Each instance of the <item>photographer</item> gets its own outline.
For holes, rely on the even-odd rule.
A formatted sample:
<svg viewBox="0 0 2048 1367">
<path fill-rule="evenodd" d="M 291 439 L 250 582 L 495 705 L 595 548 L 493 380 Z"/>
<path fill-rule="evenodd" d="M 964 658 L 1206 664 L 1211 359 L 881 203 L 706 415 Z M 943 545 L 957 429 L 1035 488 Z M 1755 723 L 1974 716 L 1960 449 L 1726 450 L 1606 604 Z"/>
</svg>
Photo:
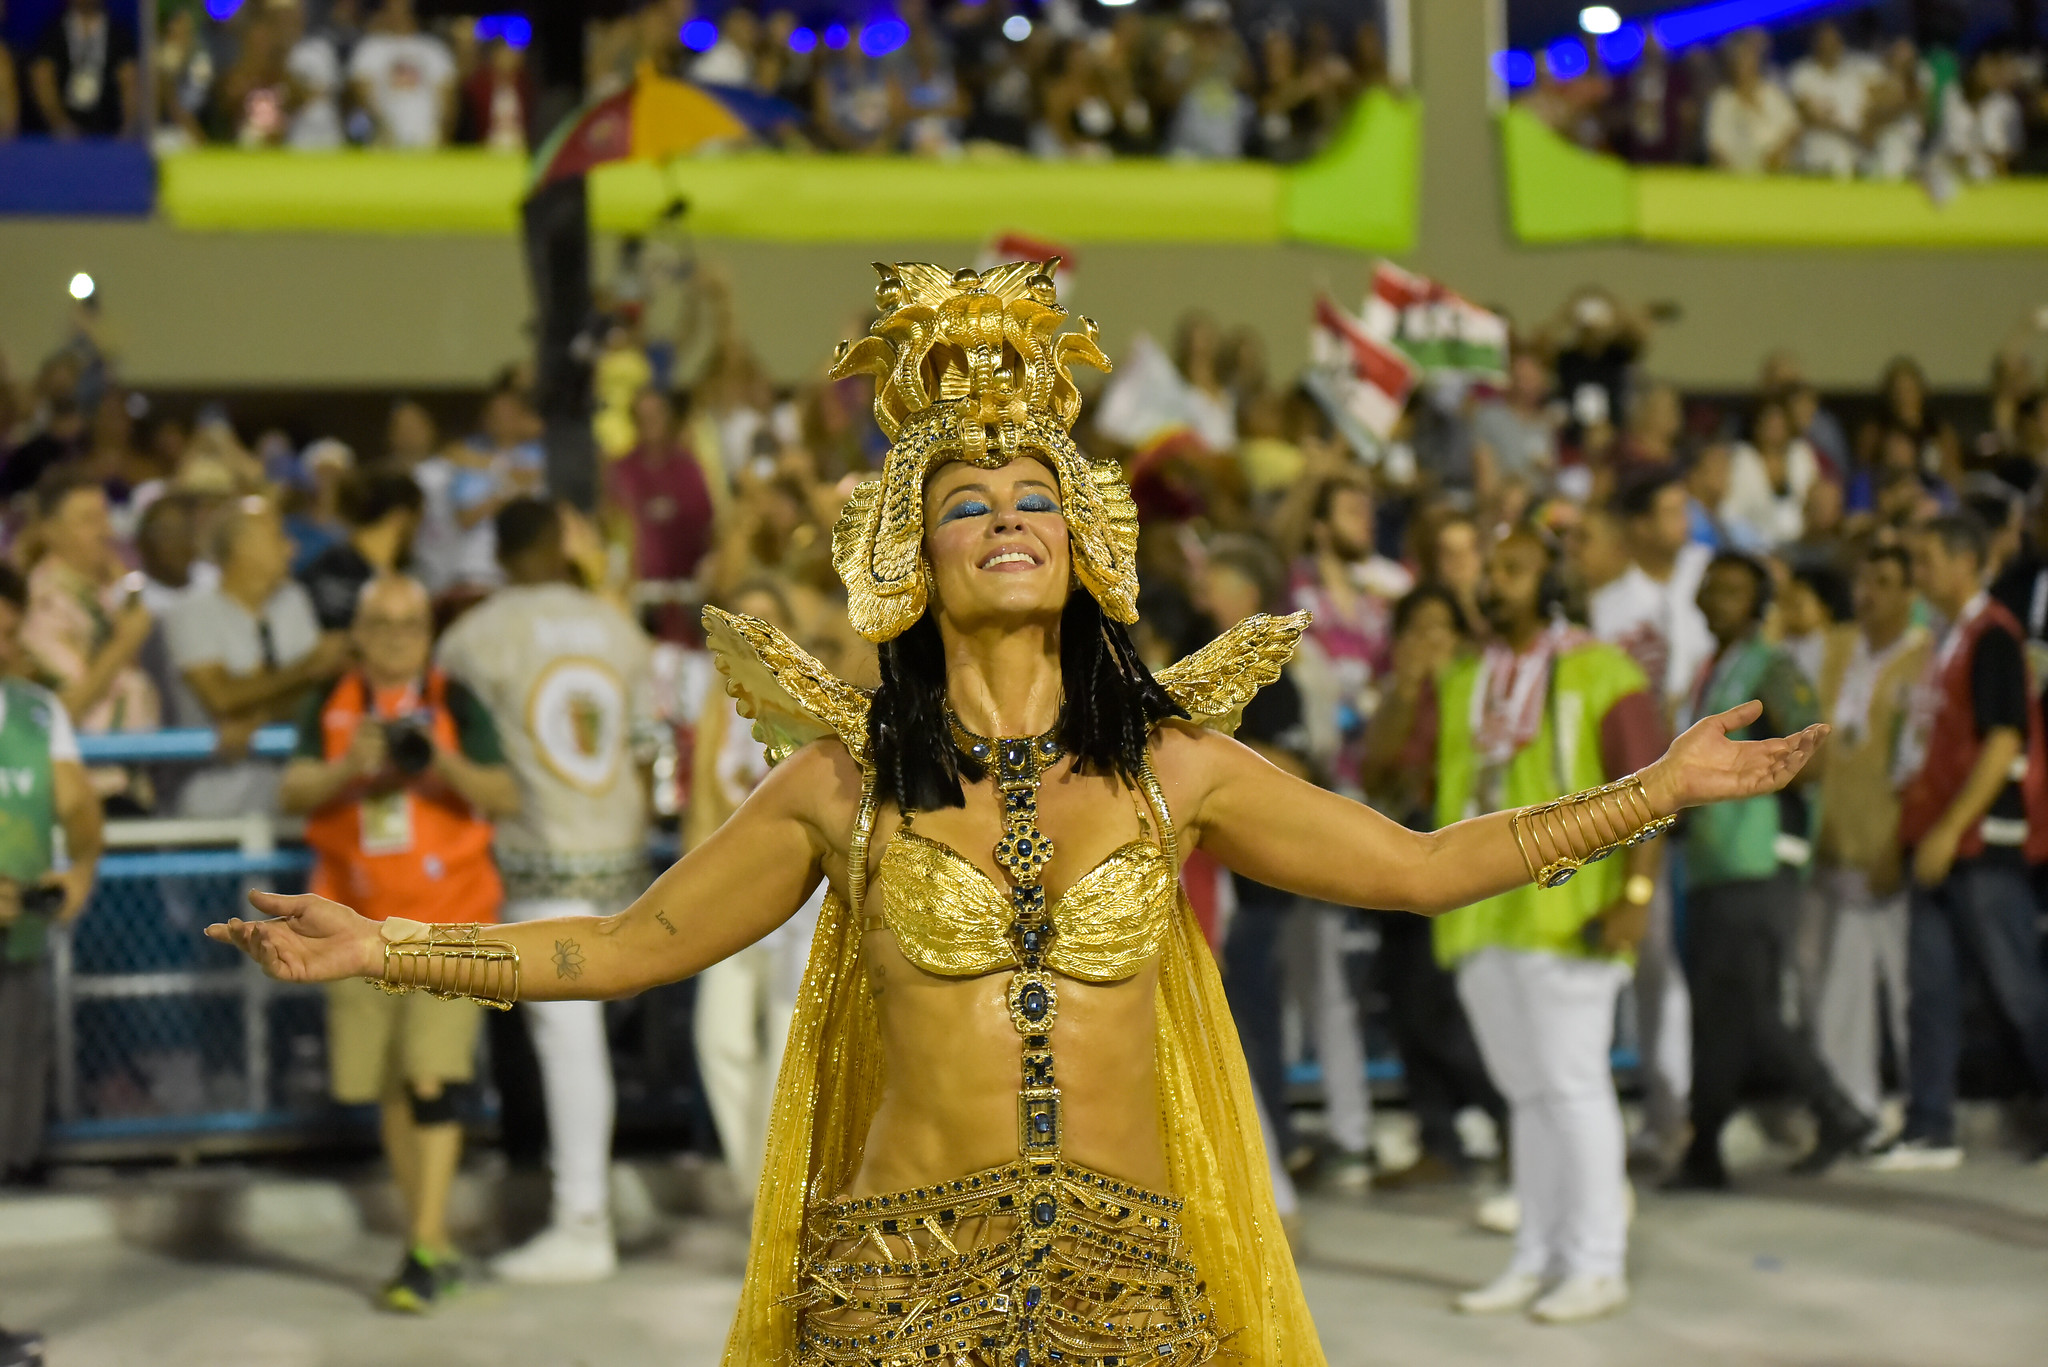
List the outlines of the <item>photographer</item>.
<svg viewBox="0 0 2048 1367">
<path fill-rule="evenodd" d="M 433 620 L 425 587 L 409 577 L 384 575 L 365 584 L 355 608 L 352 634 L 359 665 L 336 682 L 301 719 L 299 750 L 284 774 L 279 798 L 286 812 L 307 814 L 307 840 L 317 855 L 312 891 L 349 899 L 373 919 L 430 906 L 437 921 L 490 923 L 497 919 L 503 891 L 491 856 L 492 818 L 516 812 L 520 798 L 491 720 L 474 696 L 430 665 Z M 328 1034 L 332 1093 L 343 1104 L 380 1103 L 383 1143 L 407 1210 L 409 1243 L 405 1261 L 381 1295 L 388 1308 L 420 1312 L 453 1287 L 458 1263 L 446 1227 L 447 1201 L 461 1151 L 458 1091 L 472 1081 L 481 1009 L 472 1001 L 381 994 L 367 982 L 349 981 L 330 988 Z"/>
</svg>

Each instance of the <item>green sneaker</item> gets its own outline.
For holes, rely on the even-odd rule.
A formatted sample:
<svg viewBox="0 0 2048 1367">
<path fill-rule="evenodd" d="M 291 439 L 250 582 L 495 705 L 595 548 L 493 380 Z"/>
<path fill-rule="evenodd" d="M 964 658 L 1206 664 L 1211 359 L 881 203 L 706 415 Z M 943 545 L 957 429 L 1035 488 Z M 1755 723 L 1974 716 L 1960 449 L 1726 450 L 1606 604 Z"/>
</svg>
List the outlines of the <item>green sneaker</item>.
<svg viewBox="0 0 2048 1367">
<path fill-rule="evenodd" d="M 380 1303 L 387 1309 L 401 1313 L 422 1314 L 429 1312 L 443 1291 L 443 1280 L 436 1267 L 437 1260 L 423 1249 L 415 1248 L 408 1252 L 397 1273 L 380 1294 Z"/>
</svg>

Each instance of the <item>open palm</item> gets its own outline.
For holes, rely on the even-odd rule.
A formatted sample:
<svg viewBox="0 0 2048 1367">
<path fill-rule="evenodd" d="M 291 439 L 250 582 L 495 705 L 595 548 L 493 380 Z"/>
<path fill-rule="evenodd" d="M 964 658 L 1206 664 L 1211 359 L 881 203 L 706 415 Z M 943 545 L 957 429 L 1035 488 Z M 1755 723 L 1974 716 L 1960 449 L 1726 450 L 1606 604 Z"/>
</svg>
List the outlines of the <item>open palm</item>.
<svg viewBox="0 0 2048 1367">
<path fill-rule="evenodd" d="M 1703 718 L 1681 734 L 1644 775 L 1646 794 L 1660 812 L 1776 792 L 1791 782 L 1811 759 L 1831 728 L 1817 723 L 1789 737 L 1741 742 L 1728 735 L 1753 724 L 1762 713 L 1762 703 L 1752 700 L 1727 711 Z"/>
<path fill-rule="evenodd" d="M 251 890 L 248 900 L 257 910 L 277 919 L 248 921 L 237 918 L 205 927 L 207 938 L 241 948 L 271 977 L 285 982 L 310 983 L 334 981 L 360 975 L 374 976 L 381 971 L 381 940 L 377 923 L 336 902 L 313 895 L 290 896 Z"/>
</svg>

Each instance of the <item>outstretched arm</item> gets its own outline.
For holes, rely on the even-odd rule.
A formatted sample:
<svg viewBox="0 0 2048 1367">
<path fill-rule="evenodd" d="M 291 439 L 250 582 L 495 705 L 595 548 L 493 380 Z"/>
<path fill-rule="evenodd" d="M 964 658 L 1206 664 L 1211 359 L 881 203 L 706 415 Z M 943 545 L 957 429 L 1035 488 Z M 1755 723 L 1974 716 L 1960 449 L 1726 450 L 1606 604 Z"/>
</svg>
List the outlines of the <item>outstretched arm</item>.
<svg viewBox="0 0 2048 1367">
<path fill-rule="evenodd" d="M 520 961 L 519 999 L 613 998 L 690 976 L 763 937 L 796 911 L 827 872 L 843 878 L 844 840 L 859 801 L 859 771 L 837 741 L 814 742 L 777 768 L 717 832 L 669 869 L 630 908 L 609 917 L 555 919 L 486 927 L 484 938 L 512 945 Z M 245 921 L 238 918 L 206 928 L 209 938 L 245 949 L 273 978 L 310 982 L 383 975 L 386 952 L 380 924 L 322 897 L 251 893 L 252 905 L 276 919 Z M 414 919 L 432 921 L 434 907 L 423 904 Z"/>
<path fill-rule="evenodd" d="M 1184 830 L 1230 868 L 1262 883 L 1335 904 L 1438 914 L 1528 883 L 1530 872 L 1510 826 L 1512 810 L 1476 817 L 1430 833 L 1411 832 L 1370 809 L 1287 775 L 1236 741 L 1178 723 L 1161 731 L 1157 763 Z M 1640 775 L 1652 809 L 1661 815 L 1700 804 L 1776 791 L 1793 778 L 1825 737 L 1828 728 L 1815 726 L 1783 739 L 1739 743 L 1728 736 L 1754 721 L 1761 704 L 1752 702 L 1697 723 Z"/>
</svg>

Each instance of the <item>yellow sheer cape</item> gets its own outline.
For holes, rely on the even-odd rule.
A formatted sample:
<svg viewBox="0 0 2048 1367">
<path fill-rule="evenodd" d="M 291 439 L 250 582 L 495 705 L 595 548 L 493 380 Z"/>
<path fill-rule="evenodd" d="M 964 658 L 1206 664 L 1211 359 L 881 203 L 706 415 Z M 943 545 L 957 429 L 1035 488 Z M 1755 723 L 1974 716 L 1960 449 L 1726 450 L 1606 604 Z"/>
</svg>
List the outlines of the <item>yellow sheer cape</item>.
<svg viewBox="0 0 2048 1367">
<path fill-rule="evenodd" d="M 1322 1367 L 1324 1360 L 1274 1204 L 1267 1157 L 1244 1058 L 1214 960 L 1183 894 L 1161 960 L 1155 1041 L 1162 1132 L 1188 1253 L 1206 1279 L 1228 1359 L 1263 1367 Z M 840 1194 L 854 1177 L 884 1082 L 878 1022 L 862 960 L 863 935 L 836 889 L 824 903 L 777 1083 L 744 1287 L 724 1357 L 725 1367 L 782 1367 L 796 1357 L 799 1276 L 805 1209 Z M 770 748 L 835 731 L 853 748 L 864 736 L 816 690 L 822 668 L 763 624 L 708 609 L 706 624 L 732 690 Z M 1228 728 L 1251 693 L 1277 675 L 1307 619 L 1251 619 L 1160 678 L 1193 716 Z"/>
</svg>

